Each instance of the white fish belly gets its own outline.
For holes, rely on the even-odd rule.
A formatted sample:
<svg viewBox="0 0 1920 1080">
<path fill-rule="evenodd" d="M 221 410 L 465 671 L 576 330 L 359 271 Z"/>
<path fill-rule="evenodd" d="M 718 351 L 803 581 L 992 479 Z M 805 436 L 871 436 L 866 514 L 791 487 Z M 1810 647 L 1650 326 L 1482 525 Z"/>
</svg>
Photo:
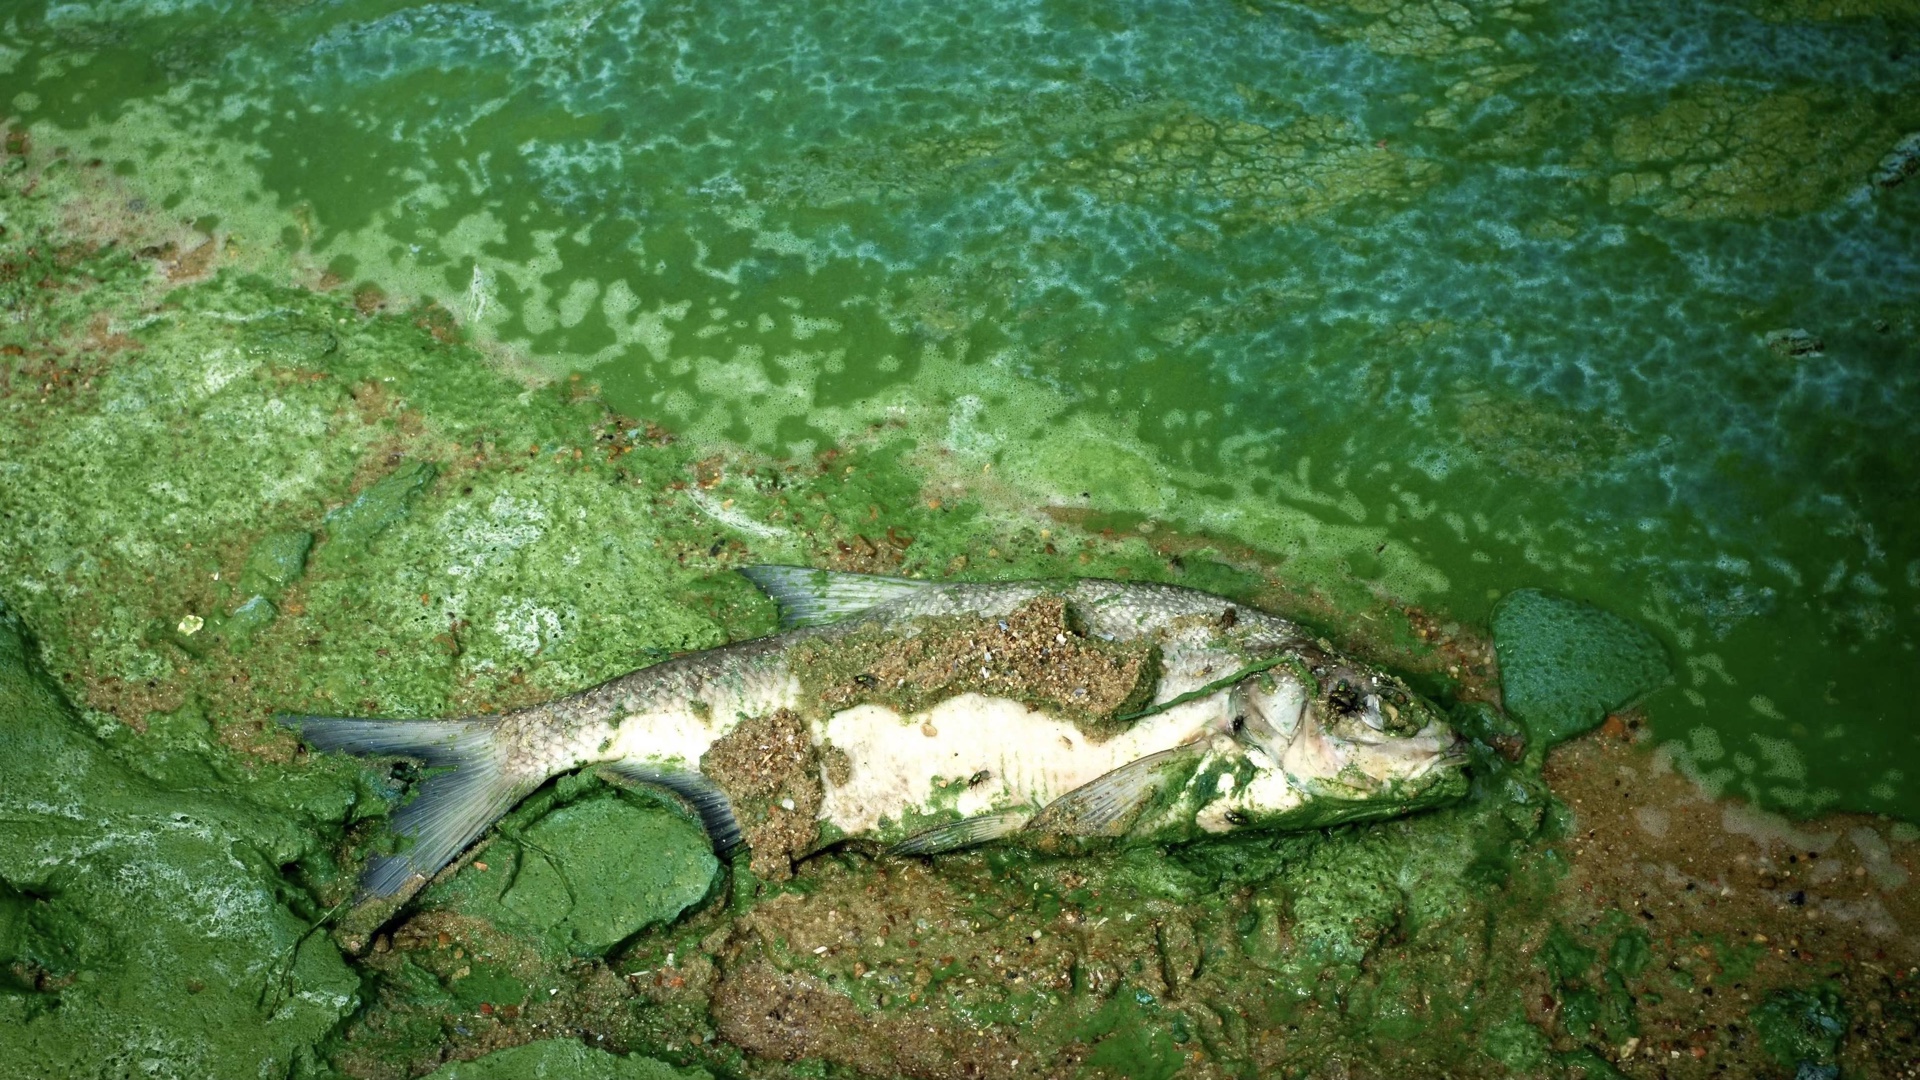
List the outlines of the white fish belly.
<svg viewBox="0 0 1920 1080">
<path fill-rule="evenodd" d="M 980 777 L 980 781 L 961 793 L 954 807 L 965 817 L 1002 807 L 1038 807 L 1130 761 L 1188 740 L 1209 724 L 1221 710 L 1219 703 L 1199 702 L 1161 714 L 1101 743 L 1090 742 L 1072 722 L 1032 709 L 1018 701 L 971 693 L 944 700 L 927 711 L 906 715 L 880 705 L 860 705 L 837 713 L 816 725 L 815 738 L 846 753 L 850 768 L 845 783 L 828 783 L 820 818 L 851 835 L 871 830 L 884 818 L 897 821 L 907 808 L 927 808 L 936 786 Z"/>
<path fill-rule="evenodd" d="M 626 719 L 619 727 L 608 750 L 596 753 L 581 760 L 627 760 L 697 769 L 703 755 L 721 733 L 715 725 L 681 709 L 669 709 L 654 713 L 637 715 Z"/>
</svg>

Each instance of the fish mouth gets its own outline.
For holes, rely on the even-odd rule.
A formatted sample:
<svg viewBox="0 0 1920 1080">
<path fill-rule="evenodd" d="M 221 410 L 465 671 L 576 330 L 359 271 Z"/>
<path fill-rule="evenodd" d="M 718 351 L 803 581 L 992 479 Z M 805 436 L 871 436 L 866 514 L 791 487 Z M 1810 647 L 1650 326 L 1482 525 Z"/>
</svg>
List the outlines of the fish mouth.
<svg viewBox="0 0 1920 1080">
<path fill-rule="evenodd" d="M 1414 776 L 1435 781 L 1448 773 L 1461 771 L 1471 763 L 1470 744 L 1465 738 L 1455 734 L 1453 741 L 1424 762 Z"/>
</svg>

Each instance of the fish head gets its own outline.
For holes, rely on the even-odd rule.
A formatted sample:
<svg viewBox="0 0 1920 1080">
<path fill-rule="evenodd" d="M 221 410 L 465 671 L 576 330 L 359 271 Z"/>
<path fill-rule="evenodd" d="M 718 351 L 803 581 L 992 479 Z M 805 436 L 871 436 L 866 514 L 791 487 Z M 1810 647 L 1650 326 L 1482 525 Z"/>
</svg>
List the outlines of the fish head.
<svg viewBox="0 0 1920 1080">
<path fill-rule="evenodd" d="M 1260 677 L 1237 686 L 1230 700 L 1232 752 L 1219 747 L 1214 753 L 1238 753 L 1246 760 L 1199 811 L 1196 821 L 1205 832 L 1226 832 L 1249 828 L 1304 828 L 1390 815 L 1464 794 L 1465 745 L 1436 708 L 1392 677 L 1345 668 L 1330 672 L 1317 686 L 1292 677 Z"/>
<path fill-rule="evenodd" d="M 1283 769 L 1311 793 L 1327 798 L 1355 798 L 1414 784 L 1437 770 L 1456 770 L 1465 763 L 1464 744 L 1436 708 L 1392 677 L 1349 670 L 1332 672 L 1321 692 L 1308 702 L 1296 732 L 1281 760 Z"/>
</svg>

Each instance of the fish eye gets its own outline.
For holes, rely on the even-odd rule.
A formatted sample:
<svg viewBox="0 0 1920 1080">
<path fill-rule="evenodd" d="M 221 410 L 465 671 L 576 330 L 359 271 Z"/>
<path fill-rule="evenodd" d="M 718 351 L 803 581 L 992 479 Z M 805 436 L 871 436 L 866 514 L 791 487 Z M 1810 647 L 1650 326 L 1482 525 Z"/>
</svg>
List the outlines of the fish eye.
<svg viewBox="0 0 1920 1080">
<path fill-rule="evenodd" d="M 1251 818 L 1245 813 L 1239 810 L 1228 810 L 1224 816 L 1226 822 L 1231 825 L 1236 826 L 1245 826 L 1251 823 Z"/>
<path fill-rule="evenodd" d="M 1340 679 L 1328 695 L 1328 703 L 1337 715 L 1346 716 L 1361 710 L 1362 702 L 1359 693 L 1346 679 Z"/>
<path fill-rule="evenodd" d="M 1244 732 L 1248 720 L 1244 714 L 1237 714 L 1232 718 L 1231 729 L 1233 735 L 1238 736 Z"/>
</svg>

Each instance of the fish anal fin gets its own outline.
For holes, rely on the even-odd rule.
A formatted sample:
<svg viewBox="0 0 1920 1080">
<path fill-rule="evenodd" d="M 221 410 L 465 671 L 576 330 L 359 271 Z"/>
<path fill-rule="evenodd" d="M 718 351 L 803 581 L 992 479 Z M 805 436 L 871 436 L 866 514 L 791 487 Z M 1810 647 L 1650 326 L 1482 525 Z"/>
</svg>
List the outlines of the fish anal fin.
<svg viewBox="0 0 1920 1080">
<path fill-rule="evenodd" d="M 1145 756 L 1118 767 L 1048 803 L 1025 825 L 1028 831 L 1066 836 L 1111 837 L 1123 836 L 1141 811 L 1180 773 L 1181 767 L 1197 759 L 1201 751 L 1199 743 L 1188 743 Z"/>
<path fill-rule="evenodd" d="M 600 766 L 595 772 L 603 779 L 617 786 L 630 787 L 642 786 L 663 788 L 682 799 L 697 815 L 715 850 L 723 859 L 743 842 L 743 834 L 730 799 L 713 781 L 693 770 L 672 768 L 642 761 L 622 760 Z"/>
<path fill-rule="evenodd" d="M 858 614 L 929 587 L 932 583 L 893 577 L 837 572 L 790 566 L 758 565 L 740 568 L 740 573 L 751 581 L 778 606 L 781 629 L 829 624 Z"/>
<path fill-rule="evenodd" d="M 1032 815 L 1027 810 L 996 812 L 969 817 L 930 828 L 914 834 L 889 848 L 888 855 L 931 855 L 979 845 L 1003 838 L 1019 830 Z"/>
</svg>

